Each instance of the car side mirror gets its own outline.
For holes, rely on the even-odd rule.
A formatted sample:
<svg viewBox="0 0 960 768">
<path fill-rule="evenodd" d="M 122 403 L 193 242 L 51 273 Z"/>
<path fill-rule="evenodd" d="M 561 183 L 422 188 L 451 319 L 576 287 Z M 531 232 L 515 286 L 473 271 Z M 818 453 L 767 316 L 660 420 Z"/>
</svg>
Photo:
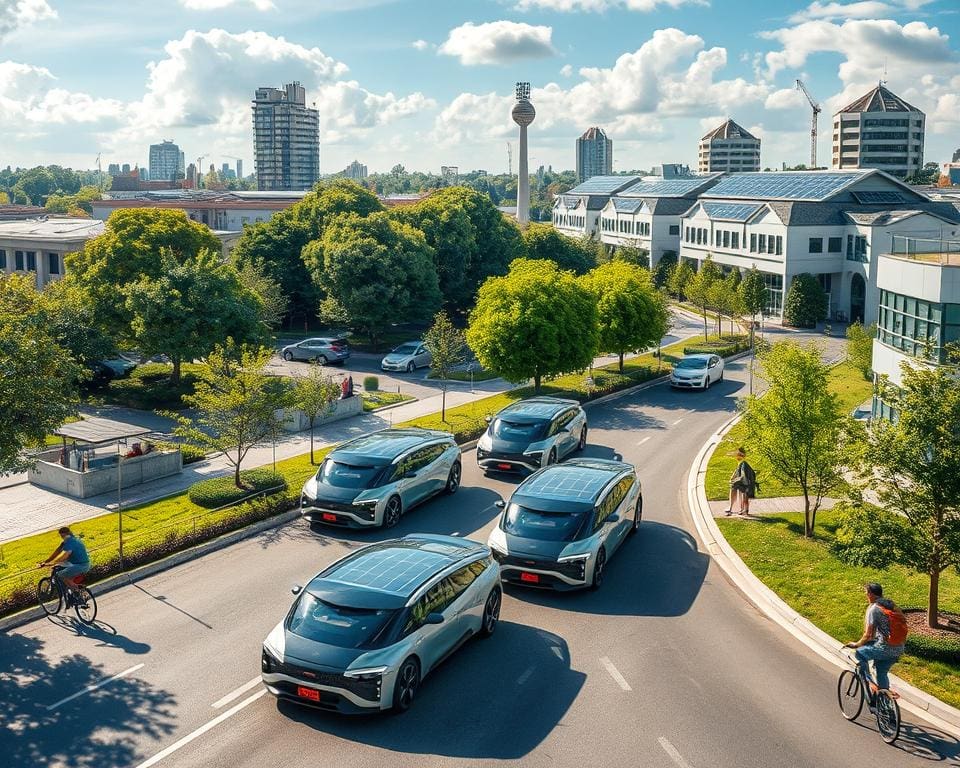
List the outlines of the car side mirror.
<svg viewBox="0 0 960 768">
<path fill-rule="evenodd" d="M 299 595 L 302 590 L 302 586 L 298 585 L 293 585 L 291 588 L 291 593 L 294 595 Z"/>
<path fill-rule="evenodd" d="M 612 514 L 607 518 L 607 522 L 614 523 L 619 522 L 620 518 L 619 514 L 613 513 L 615 514 Z"/>
<path fill-rule="evenodd" d="M 492 416 L 487 414 L 484 418 L 484 422 L 489 425 L 492 421 Z"/>
<path fill-rule="evenodd" d="M 494 506 L 499 509 L 504 509 L 506 505 L 505 501 L 501 500 L 498 500 L 494 502 Z"/>
<path fill-rule="evenodd" d="M 416 477 L 417 476 L 417 472 L 413 470 L 411 470 L 406 472 L 402 475 L 403 480 L 404 479 L 412 479 Z"/>
<path fill-rule="evenodd" d="M 431 612 L 425 617 L 424 623 L 430 625 L 436 625 L 440 624 L 444 622 L 444 617 L 442 613 L 436 612 Z"/>
</svg>

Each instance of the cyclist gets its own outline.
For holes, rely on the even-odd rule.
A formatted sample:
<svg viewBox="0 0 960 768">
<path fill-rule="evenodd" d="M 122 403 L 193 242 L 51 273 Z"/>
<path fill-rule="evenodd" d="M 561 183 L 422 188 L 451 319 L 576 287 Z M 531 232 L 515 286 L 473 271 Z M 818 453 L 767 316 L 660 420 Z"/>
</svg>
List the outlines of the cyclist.
<svg viewBox="0 0 960 768">
<path fill-rule="evenodd" d="M 66 563 L 57 575 L 68 591 L 68 596 L 73 600 L 78 599 L 78 590 L 74 579 L 90 571 L 89 557 L 84 544 L 79 538 L 75 537 L 69 527 L 64 526 L 57 530 L 62 539 L 61 543 L 51 555 L 43 562 L 38 565 L 42 566 Z"/>
<path fill-rule="evenodd" d="M 861 678 L 866 682 L 870 680 L 869 664 L 872 660 L 875 670 L 876 684 L 869 684 L 871 706 L 877 689 L 889 689 L 889 670 L 898 659 L 903 655 L 907 633 L 907 624 L 903 613 L 893 601 L 883 597 L 882 585 L 875 583 L 869 583 L 864 586 L 866 598 L 869 603 L 865 614 L 865 628 L 862 637 L 856 642 L 847 643 L 844 647 L 856 649 L 855 655 L 858 662 Z"/>
</svg>

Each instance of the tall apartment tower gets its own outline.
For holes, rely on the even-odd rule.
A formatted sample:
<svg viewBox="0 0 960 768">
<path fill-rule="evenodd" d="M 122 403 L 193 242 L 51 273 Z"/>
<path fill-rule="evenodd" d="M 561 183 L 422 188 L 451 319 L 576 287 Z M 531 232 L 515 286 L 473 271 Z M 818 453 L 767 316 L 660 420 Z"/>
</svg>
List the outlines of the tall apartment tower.
<svg viewBox="0 0 960 768">
<path fill-rule="evenodd" d="M 242 159 L 237 158 L 236 161 L 236 174 L 238 179 L 243 179 L 243 163 Z"/>
<path fill-rule="evenodd" d="M 367 178 L 368 174 L 367 166 L 355 160 L 344 169 L 343 174 L 347 178 L 354 180 L 361 180 Z"/>
<path fill-rule="evenodd" d="M 702 138 L 699 145 L 698 172 L 703 173 L 738 171 L 760 171 L 760 150 L 761 140 L 751 134 L 730 118 Z"/>
<path fill-rule="evenodd" d="M 877 168 L 895 176 L 906 177 L 919 171 L 923 165 L 925 114 L 890 91 L 881 83 L 866 94 L 838 111 L 833 119 L 832 167 L 839 169 L 862 168 Z"/>
<path fill-rule="evenodd" d="M 576 171 L 579 182 L 583 182 L 594 176 L 603 175 L 613 175 L 613 143 L 600 127 L 591 127 L 580 137 L 576 141 Z"/>
<path fill-rule="evenodd" d="M 310 190 L 318 180 L 320 175 L 319 146 L 319 112 L 306 106 L 304 89 L 297 81 L 286 85 L 283 90 L 270 87 L 257 88 L 253 105 L 254 153 L 258 190 Z"/>
</svg>

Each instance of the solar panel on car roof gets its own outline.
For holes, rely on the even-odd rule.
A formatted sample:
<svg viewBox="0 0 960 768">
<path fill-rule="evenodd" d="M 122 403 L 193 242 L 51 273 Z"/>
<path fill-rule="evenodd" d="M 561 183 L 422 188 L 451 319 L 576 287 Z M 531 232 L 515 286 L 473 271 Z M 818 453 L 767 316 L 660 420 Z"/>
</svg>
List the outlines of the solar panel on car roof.
<svg viewBox="0 0 960 768">
<path fill-rule="evenodd" d="M 351 453 L 356 453 L 375 458 L 388 458 L 396 455 L 406 449 L 417 444 L 424 439 L 418 435 L 395 434 L 374 434 L 357 439 L 346 445 L 341 449 Z"/>
<path fill-rule="evenodd" d="M 522 402 L 508 409 L 508 413 L 521 413 L 526 415 L 535 416 L 550 417 L 557 412 L 559 405 L 555 403 L 533 402 Z"/>
<path fill-rule="evenodd" d="M 438 545 L 431 550 L 423 548 L 401 547 L 382 549 L 358 556 L 347 562 L 327 578 L 334 581 L 399 594 L 408 594 L 438 570 L 450 563 L 450 554 L 457 554 L 456 548 Z M 435 551 L 439 549 L 450 550 L 450 552 Z"/>
<path fill-rule="evenodd" d="M 753 173 L 733 175 L 722 180 L 704 195 L 708 197 L 728 197 L 815 200 L 822 200 L 834 193 L 844 186 L 862 177 L 865 174 L 833 173 L 817 172 L 813 173 L 791 172 L 781 173 Z"/>
<path fill-rule="evenodd" d="M 859 192 L 855 191 L 850 194 L 861 204 L 876 204 L 899 203 L 903 202 L 904 198 L 899 192 L 891 191 L 863 191 Z"/>
<path fill-rule="evenodd" d="M 577 467 L 560 467 L 532 477 L 524 484 L 523 493 L 549 499 L 587 501 L 592 500 L 611 478 L 611 473 L 602 470 Z"/>
<path fill-rule="evenodd" d="M 709 218 L 733 221 L 745 221 L 762 206 L 757 204 L 735 203 L 703 203 L 703 207 Z"/>
</svg>

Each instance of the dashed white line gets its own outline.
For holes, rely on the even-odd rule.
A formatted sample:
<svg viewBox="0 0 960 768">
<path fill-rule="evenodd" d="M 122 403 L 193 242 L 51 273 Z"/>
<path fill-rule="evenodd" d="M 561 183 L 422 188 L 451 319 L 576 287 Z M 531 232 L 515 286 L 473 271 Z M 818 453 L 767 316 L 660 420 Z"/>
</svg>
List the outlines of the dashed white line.
<svg viewBox="0 0 960 768">
<path fill-rule="evenodd" d="M 681 417 L 673 422 L 672 425 L 675 426 L 679 424 L 683 421 L 685 417 Z"/>
<path fill-rule="evenodd" d="M 637 442 L 636 445 L 639 446 L 645 443 L 650 440 L 652 436 L 646 436 Z"/>
<path fill-rule="evenodd" d="M 675 764 L 680 768 L 692 768 L 675 747 L 664 737 L 662 736 L 658 738 L 658 742 L 663 749 Z"/>
<path fill-rule="evenodd" d="M 623 676 L 610 660 L 608 657 L 601 657 L 599 660 L 606 670 L 623 691 L 632 691 L 631 687 Z"/>
<path fill-rule="evenodd" d="M 261 678 L 258 676 L 234 690 L 212 704 L 212 707 L 218 709 L 228 704 L 257 685 L 261 682 Z"/>
<path fill-rule="evenodd" d="M 135 768 L 149 768 L 180 749 L 235 714 L 267 693 L 267 689 L 262 689 L 219 715 L 199 728 L 192 732 L 140 764 Z"/>
<path fill-rule="evenodd" d="M 530 666 L 520 676 L 517 681 L 518 685 L 524 685 L 533 673 L 535 669 L 535 666 Z"/>
<path fill-rule="evenodd" d="M 62 705 L 79 697 L 102 687 L 114 681 L 124 677 L 144 667 L 144 663 L 140 663 L 121 672 L 90 685 L 79 691 L 46 707 L 47 712 L 58 708 Z"/>
</svg>

